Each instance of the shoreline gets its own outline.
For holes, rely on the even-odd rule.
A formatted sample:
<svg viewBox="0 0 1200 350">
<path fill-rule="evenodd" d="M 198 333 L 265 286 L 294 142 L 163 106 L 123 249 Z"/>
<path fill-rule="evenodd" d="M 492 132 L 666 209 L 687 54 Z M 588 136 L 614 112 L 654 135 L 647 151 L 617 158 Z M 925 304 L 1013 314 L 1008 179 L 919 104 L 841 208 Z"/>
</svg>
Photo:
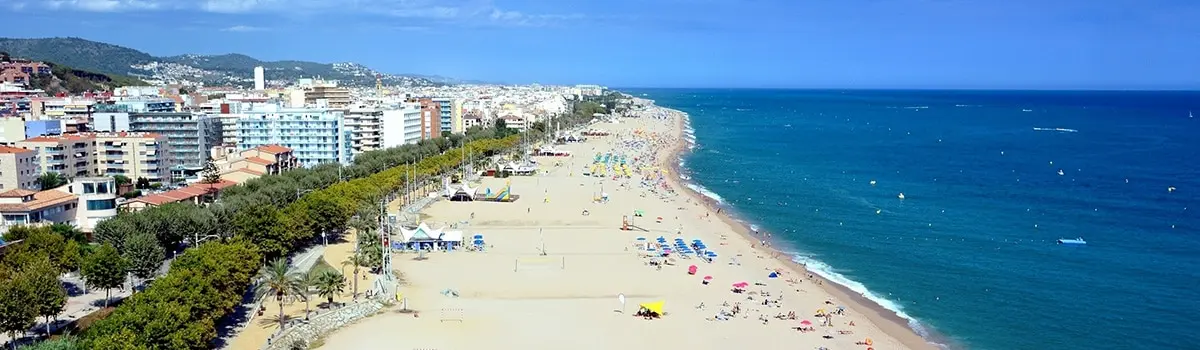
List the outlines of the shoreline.
<svg viewBox="0 0 1200 350">
<path fill-rule="evenodd" d="M 909 320 L 852 290 L 846 286 L 839 284 L 817 274 L 810 274 L 805 266 L 792 260 L 792 256 L 784 251 L 755 244 L 764 238 L 753 234 L 747 222 L 738 219 L 717 201 L 684 185 L 679 176 L 684 174 L 679 164 L 682 156 L 689 151 L 687 142 L 684 138 L 685 118 L 679 118 L 671 129 L 676 141 L 673 146 L 664 150 L 664 157 L 660 157 L 661 166 L 670 169 L 674 173 L 667 176 L 667 182 L 696 203 L 702 203 L 705 209 L 713 213 L 720 221 L 734 228 L 738 236 L 752 243 L 751 250 L 770 257 L 791 272 L 808 280 L 817 282 L 819 287 L 852 310 L 857 311 L 882 331 L 911 349 L 939 349 L 939 344 L 918 334 L 909 324 Z M 662 106 L 654 106 L 687 115 L 682 111 Z M 770 237 L 765 237 L 772 247 L 777 242 Z"/>
</svg>

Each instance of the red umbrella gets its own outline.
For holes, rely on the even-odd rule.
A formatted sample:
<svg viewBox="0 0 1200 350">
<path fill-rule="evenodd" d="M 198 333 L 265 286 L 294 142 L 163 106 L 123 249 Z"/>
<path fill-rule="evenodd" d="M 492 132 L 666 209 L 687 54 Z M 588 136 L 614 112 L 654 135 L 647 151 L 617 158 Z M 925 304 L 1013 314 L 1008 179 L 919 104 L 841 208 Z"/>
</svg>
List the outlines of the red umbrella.
<svg viewBox="0 0 1200 350">
<path fill-rule="evenodd" d="M 692 265 L 688 267 L 688 273 L 693 275 L 697 273 L 698 268 L 696 265 Z"/>
<path fill-rule="evenodd" d="M 733 286 L 733 287 L 738 288 L 744 288 L 748 286 L 750 284 L 748 283 L 743 281 L 743 282 L 734 283 Z"/>
<path fill-rule="evenodd" d="M 711 280 L 714 278 L 711 276 L 706 276 L 702 279 L 707 280 Z"/>
<path fill-rule="evenodd" d="M 808 320 L 804 320 L 799 323 L 803 326 L 811 326 L 812 324 L 812 322 Z"/>
</svg>

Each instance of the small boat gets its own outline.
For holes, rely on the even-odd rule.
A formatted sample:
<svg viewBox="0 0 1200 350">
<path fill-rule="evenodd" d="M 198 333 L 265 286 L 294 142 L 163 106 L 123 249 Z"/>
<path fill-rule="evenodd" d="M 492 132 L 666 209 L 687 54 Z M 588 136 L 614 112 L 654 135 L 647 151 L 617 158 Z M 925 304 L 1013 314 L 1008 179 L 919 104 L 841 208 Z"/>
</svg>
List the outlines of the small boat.
<svg viewBox="0 0 1200 350">
<path fill-rule="evenodd" d="M 1062 238 L 1058 239 L 1057 242 L 1059 244 L 1086 245 L 1087 244 L 1085 240 L 1083 238 L 1079 237 L 1075 239 L 1070 239 Z"/>
<path fill-rule="evenodd" d="M 902 200 L 905 199 L 905 195 L 903 193 L 899 193 L 898 198 L 898 199 Z"/>
</svg>

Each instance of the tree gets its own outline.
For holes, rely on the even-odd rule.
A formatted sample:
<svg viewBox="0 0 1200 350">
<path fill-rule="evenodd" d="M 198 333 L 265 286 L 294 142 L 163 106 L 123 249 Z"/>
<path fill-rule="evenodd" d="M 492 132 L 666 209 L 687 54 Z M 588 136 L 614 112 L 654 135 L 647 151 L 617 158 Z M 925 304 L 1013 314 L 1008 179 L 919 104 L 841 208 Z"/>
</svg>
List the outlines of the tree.
<svg viewBox="0 0 1200 350">
<path fill-rule="evenodd" d="M 37 180 L 39 185 L 42 190 L 46 190 L 59 187 L 67 184 L 69 181 L 66 176 L 56 172 L 47 172 L 40 176 Z"/>
<path fill-rule="evenodd" d="M 55 317 L 63 311 L 67 298 L 66 292 L 59 278 L 59 270 L 47 259 L 43 259 L 25 268 L 21 275 L 33 296 L 33 300 L 29 307 L 33 309 L 35 314 L 46 318 L 46 335 L 49 336 L 51 331 L 50 326 L 51 318 Z"/>
<path fill-rule="evenodd" d="M 79 228 L 67 223 L 55 223 L 49 226 L 51 231 L 62 236 L 66 239 L 75 241 L 82 244 L 88 243 L 88 239 L 85 233 Z"/>
<path fill-rule="evenodd" d="M 117 174 L 113 176 L 115 184 L 119 186 L 119 185 L 128 184 L 132 183 L 132 181 L 129 177 L 122 175 Z"/>
<path fill-rule="evenodd" d="M 346 282 L 344 276 L 336 271 L 332 270 L 322 270 L 316 279 L 316 287 L 319 296 L 327 298 L 328 306 L 332 306 L 336 295 L 343 293 L 346 286 Z"/>
<path fill-rule="evenodd" d="M 297 296 L 305 302 L 305 320 L 309 318 L 310 311 L 311 289 L 318 284 L 320 275 L 316 270 L 312 270 L 307 273 L 300 275 L 296 282 L 297 292 Z"/>
<path fill-rule="evenodd" d="M 131 274 L 143 282 L 148 279 L 154 277 L 165 258 L 165 251 L 153 234 L 143 232 L 130 237 L 126 243 L 124 251 L 122 252 L 123 258 L 128 264 L 128 269 Z"/>
<path fill-rule="evenodd" d="M 214 163 L 210 159 L 205 165 L 201 172 L 203 177 L 202 179 L 202 183 L 209 184 L 214 184 L 220 182 L 220 174 L 217 168 Z"/>
<path fill-rule="evenodd" d="M 135 188 L 140 189 L 150 189 L 151 187 L 151 181 L 148 179 L 144 177 L 140 177 L 136 179 Z"/>
<path fill-rule="evenodd" d="M 126 262 L 112 245 L 106 243 L 101 246 L 86 258 L 82 267 L 82 274 L 86 281 L 86 285 L 90 288 L 100 288 L 106 291 L 105 307 L 108 307 L 108 302 L 111 297 L 111 289 L 120 287 L 125 280 L 126 272 Z"/>
<path fill-rule="evenodd" d="M 83 261 L 84 252 L 86 248 L 73 240 L 69 240 L 64 247 L 60 260 L 60 262 L 62 271 L 67 272 L 71 272 L 79 270 Z"/>
<path fill-rule="evenodd" d="M 36 323 L 37 309 L 28 306 L 33 304 L 33 292 L 29 283 L 19 275 L 8 278 L 0 279 L 0 329 L 8 333 L 11 339 L 17 339 Z"/>
<path fill-rule="evenodd" d="M 297 281 L 303 277 L 291 270 L 285 258 L 278 258 L 267 265 L 263 267 L 259 275 L 261 281 L 255 290 L 256 297 L 261 297 L 267 295 L 274 295 L 279 307 L 279 321 L 281 330 L 285 328 L 283 302 L 287 296 L 301 293 Z"/>
</svg>

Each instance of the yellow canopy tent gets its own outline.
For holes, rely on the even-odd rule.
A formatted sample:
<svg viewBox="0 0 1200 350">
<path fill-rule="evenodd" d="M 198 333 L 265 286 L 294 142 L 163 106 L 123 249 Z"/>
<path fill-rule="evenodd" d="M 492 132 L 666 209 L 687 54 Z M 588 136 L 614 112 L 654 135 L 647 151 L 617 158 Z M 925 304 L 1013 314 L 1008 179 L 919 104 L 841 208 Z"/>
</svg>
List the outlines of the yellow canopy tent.
<svg viewBox="0 0 1200 350">
<path fill-rule="evenodd" d="M 657 301 L 655 302 L 643 303 L 639 306 L 653 312 L 663 316 L 664 306 L 665 301 Z"/>
</svg>

